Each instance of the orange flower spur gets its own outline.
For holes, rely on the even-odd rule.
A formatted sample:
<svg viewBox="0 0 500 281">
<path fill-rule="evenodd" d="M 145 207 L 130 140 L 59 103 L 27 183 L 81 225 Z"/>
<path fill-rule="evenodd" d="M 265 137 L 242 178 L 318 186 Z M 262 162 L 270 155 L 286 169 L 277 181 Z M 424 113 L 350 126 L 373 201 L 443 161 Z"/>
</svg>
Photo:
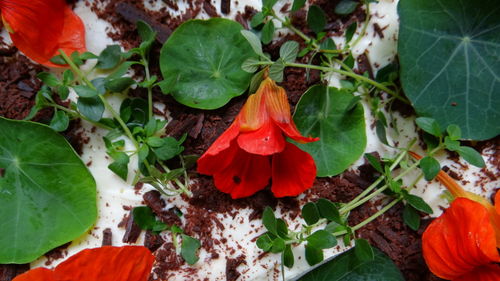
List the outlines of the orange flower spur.
<svg viewBox="0 0 500 281">
<path fill-rule="evenodd" d="M 426 262 L 432 272 L 440 278 L 457 281 L 500 281 L 500 256 L 498 250 L 500 243 L 500 191 L 495 194 L 495 207 L 486 199 L 476 194 L 466 191 L 444 172 L 440 171 L 437 178 L 450 192 L 455 198 L 448 209 L 439 217 L 432 222 L 425 231 L 422 238 L 423 255 Z M 420 155 L 410 152 L 413 157 L 420 159 Z"/>
<path fill-rule="evenodd" d="M 272 178 L 271 190 L 276 197 L 295 196 L 311 187 L 316 176 L 316 168 L 313 158 L 307 153 L 301 150 L 295 145 L 286 141 L 286 136 L 300 143 L 315 142 L 319 138 L 304 137 L 297 129 L 291 117 L 290 108 L 285 91 L 269 78 L 265 78 L 256 93 L 250 96 L 230 127 L 217 139 L 198 161 L 198 173 L 214 176 L 215 187 L 224 192 L 230 194 L 232 198 L 239 198 L 249 196 L 260 190 L 264 189 Z"/>
<path fill-rule="evenodd" d="M 59 48 L 69 54 L 77 51 L 81 53 L 85 51 L 85 29 L 81 20 L 63 0 L 0 0 L 0 11 L 2 20 L 15 46 L 28 57 L 37 62 L 46 66 L 53 67 L 61 66 L 51 63 L 50 59 L 59 54 Z"/>
</svg>

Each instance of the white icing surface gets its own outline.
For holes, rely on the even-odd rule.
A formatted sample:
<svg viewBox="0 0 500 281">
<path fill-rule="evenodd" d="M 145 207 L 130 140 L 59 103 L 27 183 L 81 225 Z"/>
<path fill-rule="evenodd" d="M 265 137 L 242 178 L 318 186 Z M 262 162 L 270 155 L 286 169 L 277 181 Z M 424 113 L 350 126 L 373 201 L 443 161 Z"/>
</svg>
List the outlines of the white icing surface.
<svg viewBox="0 0 500 281">
<path fill-rule="evenodd" d="M 199 270 L 194 274 L 189 271 L 182 271 L 190 267 L 186 265 L 169 280 L 195 280 L 199 278 L 211 280 L 225 280 L 226 258 L 235 258 L 242 254 L 246 255 L 246 264 L 239 265 L 238 269 L 242 274 L 239 280 L 281 280 L 280 267 L 281 257 L 277 254 L 269 254 L 259 259 L 262 252 L 253 241 L 264 231 L 260 220 L 247 221 L 252 209 L 242 209 L 233 217 L 227 214 L 216 214 L 224 226 L 224 230 L 214 227 L 212 232 L 214 239 L 227 238 L 227 243 L 213 246 L 220 256 L 215 260 L 204 250 L 200 250 L 200 261 L 193 266 Z M 99 247 L 102 242 L 102 231 L 106 228 L 111 228 L 113 235 L 112 245 L 125 245 L 121 240 L 125 230 L 116 226 L 128 212 L 121 206 L 135 206 L 142 205 L 142 194 L 150 189 L 146 186 L 137 194 L 131 185 L 133 173 L 137 168 L 135 156 L 131 158 L 129 169 L 129 178 L 126 183 L 107 168 L 110 162 L 106 154 L 102 136 L 106 134 L 106 130 L 98 129 L 91 133 L 92 126 L 83 121 L 85 133 L 90 137 L 89 143 L 85 145 L 82 159 L 84 163 L 89 163 L 89 168 L 97 182 L 99 217 L 93 229 L 76 240 L 67 248 L 68 256 L 72 255 L 85 248 Z M 373 16 L 367 29 L 367 33 L 359 42 L 353 50 L 355 56 L 366 53 L 371 61 L 374 71 L 379 69 L 392 61 L 396 54 L 396 41 L 398 30 L 397 0 L 381 0 L 371 4 L 370 9 Z M 87 33 L 87 47 L 91 52 L 98 53 L 109 44 L 115 44 L 106 34 L 108 29 L 112 28 L 109 23 L 98 18 L 83 1 L 79 1 L 75 11 L 84 21 Z M 500 187 L 500 181 L 492 181 L 483 185 L 475 183 L 479 176 L 479 169 L 466 165 L 463 161 L 459 164 L 449 160 L 444 155 L 438 155 L 440 162 L 470 181 L 464 188 L 488 196 L 494 188 Z M 440 196 L 444 189 L 437 183 L 428 183 L 422 179 L 412 192 L 422 196 L 434 209 L 435 215 L 439 215 L 439 207 L 448 205 Z M 380 143 L 373 128 L 369 128 L 373 121 L 369 106 L 364 103 L 368 141 L 366 152 L 376 151 L 382 156 L 392 157 L 397 151 Z M 404 147 L 416 134 L 413 118 L 405 119 L 396 113 L 399 131 L 389 130 L 389 142 L 399 141 L 399 147 Z M 293 269 L 286 269 L 286 276 L 289 281 L 298 276 L 309 267 L 305 261 L 303 245 L 293 249 L 295 256 L 295 264 Z M 231 14 L 227 17 L 233 19 L 237 11 L 243 11 L 246 4 L 260 10 L 261 0 L 239 0 L 238 6 L 232 1 Z M 169 199 L 167 208 L 175 206 L 185 213 L 187 209 L 187 203 L 179 197 Z M 325 251 L 325 257 L 332 257 L 346 248 L 342 246 L 338 246 Z M 291 229 L 297 229 L 304 222 L 300 219 L 291 220 L 285 215 Z M 339 86 L 339 75 L 333 74 L 328 77 L 331 86 Z M 151 4 L 145 0 L 146 6 L 156 9 L 163 7 L 163 1 L 155 1 Z M 376 22 L 384 31 L 384 39 L 377 36 L 373 26 Z M 43 257 L 31 264 L 32 267 L 44 266 L 47 258 Z M 122 97 L 112 96 L 109 102 L 117 108 Z M 285 4 L 293 1 L 280 0 L 275 8 L 276 12 Z M 344 42 L 343 38 L 333 38 L 340 48 Z M 409 175 L 405 180 L 406 184 L 411 182 L 416 175 Z M 494 171 L 498 168 L 487 162 L 487 169 Z M 212 1 L 220 14 L 220 1 Z M 181 12 L 185 7 L 185 1 L 178 1 Z M 48 267 L 53 267 L 63 260 L 56 260 Z M 364 160 L 359 159 L 353 167 L 363 164 Z M 202 10 L 199 18 L 209 18 Z M 170 241 L 171 237 L 167 232 L 164 236 L 166 241 Z M 229 248 L 242 248 L 233 254 Z M 127 149 L 133 149 L 131 143 L 127 141 Z M 136 243 L 142 245 L 143 235 Z M 486 160 L 486 154 L 491 153 L 492 149 L 484 151 Z M 464 172 L 461 165 L 468 167 Z M 2 37 L 6 38 L 6 34 L 2 32 Z M 276 216 L 280 216 L 280 208 Z M 357 33 L 361 30 L 359 25 Z"/>
</svg>

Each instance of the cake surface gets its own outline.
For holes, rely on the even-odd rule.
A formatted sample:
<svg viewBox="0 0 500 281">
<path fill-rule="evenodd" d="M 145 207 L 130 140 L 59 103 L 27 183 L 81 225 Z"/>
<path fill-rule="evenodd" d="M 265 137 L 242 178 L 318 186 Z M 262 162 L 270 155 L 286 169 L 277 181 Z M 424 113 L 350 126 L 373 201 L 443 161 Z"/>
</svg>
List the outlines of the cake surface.
<svg viewBox="0 0 500 281">
<path fill-rule="evenodd" d="M 300 215 L 301 206 L 324 197 L 334 202 L 345 202 L 355 197 L 375 180 L 373 169 L 362 156 L 347 171 L 336 177 L 317 177 L 312 188 L 295 198 L 274 198 L 268 188 L 248 198 L 234 200 L 228 195 L 218 191 L 210 177 L 197 174 L 194 169 L 190 170 L 189 188 L 192 195 L 163 196 L 147 184 L 132 185 L 134 173 L 130 173 L 126 182 L 107 168 L 110 163 L 103 138 L 108 132 L 83 120 L 72 128 L 73 142 L 81 145 L 81 158 L 96 180 L 99 216 L 94 226 L 88 233 L 31 263 L 30 267 L 53 267 L 83 249 L 99 247 L 104 244 L 117 246 L 130 244 L 145 245 L 154 251 L 156 259 L 151 280 L 280 280 L 282 276 L 281 258 L 280 254 L 264 253 L 256 244 L 257 238 L 266 232 L 261 217 L 266 205 L 275 208 L 275 214 L 286 221 L 290 230 L 298 230 L 306 223 Z M 85 23 L 87 50 L 98 55 L 107 45 L 118 44 L 124 49 L 130 49 L 139 44 L 134 21 L 145 20 L 158 34 L 158 40 L 153 47 L 152 57 L 158 58 L 161 45 L 181 23 L 192 18 L 205 19 L 219 16 L 248 24 L 255 11 L 262 10 L 261 0 L 215 1 L 126 1 L 87 0 L 74 2 L 74 11 Z M 169 96 L 155 92 L 155 115 L 168 121 L 163 135 L 179 137 L 186 133 L 185 154 L 201 155 L 230 124 L 244 103 L 245 97 L 237 97 L 222 108 L 214 111 L 202 111 L 188 108 L 177 103 Z M 393 259 L 407 280 L 435 279 L 424 264 L 420 247 L 420 236 L 431 218 L 427 216 L 417 232 L 406 227 L 401 216 L 403 205 L 399 204 L 358 232 L 359 236 L 367 239 Z M 358 67 L 367 67 L 373 74 L 396 60 L 399 25 L 396 0 L 381 0 L 370 4 L 370 20 L 364 35 L 352 51 Z M 489 198 L 500 185 L 499 150 L 499 138 L 472 144 L 481 151 L 486 168 L 476 168 L 453 155 L 442 153 L 435 155 L 443 167 L 468 190 Z M 185 233 L 200 240 L 199 261 L 193 265 L 186 264 L 175 250 L 170 232 L 163 232 L 159 235 L 140 230 L 130 217 L 133 207 L 148 205 L 164 223 L 180 225 Z M 413 110 L 407 106 L 398 105 L 392 113 L 399 125 L 388 132 L 388 142 L 399 148 L 406 147 L 418 134 Z M 8 78 L 0 78 L 5 88 L 0 90 L 0 109 L 7 108 L 16 92 L 4 85 L 12 80 L 8 73 L 14 69 L 20 69 L 28 73 L 41 71 L 14 50 L 9 54 L 0 53 L 5 66 L 0 66 L 0 73 Z M 305 69 L 289 69 L 285 70 L 285 81 L 279 84 L 287 91 L 289 101 L 294 107 L 309 86 L 321 81 L 318 72 L 311 72 L 307 82 Z M 382 158 L 394 157 L 400 150 L 383 144 L 378 138 L 370 104 L 363 100 L 367 139 L 365 153 L 373 153 Z M 439 216 L 448 203 L 442 195 L 444 188 L 438 183 L 420 179 L 410 193 L 420 196 L 433 208 L 433 217 Z M 345 43 L 344 31 L 351 22 L 363 22 L 363 4 L 352 15 L 330 22 L 328 34 L 340 49 Z M 303 244 L 293 248 L 295 263 L 292 269 L 286 268 L 284 274 L 286 280 L 295 280 L 311 268 L 306 261 Z M 384 198 L 376 198 L 352 212 L 349 221 L 355 224 L 364 220 L 379 209 Z M 283 43 L 282 38 L 301 40 L 287 29 L 280 29 L 274 33 L 274 40 L 263 49 L 274 57 Z M 325 259 L 331 258 L 351 248 L 339 241 L 339 245 L 324 251 Z M 342 74 L 332 74 L 323 78 L 331 87 L 341 87 Z M 289 9 L 293 1 L 280 0 L 273 9 L 281 15 Z M 109 103 L 118 111 L 125 96 L 114 94 L 108 96 Z M 17 110 L 0 110 L 1 115 L 10 118 L 23 119 Z M 405 176 L 402 181 L 409 186 L 418 176 L 416 172 Z M 11 43 L 4 30 L 0 47 L 8 49 Z M 137 171 L 137 156 L 132 156 L 128 167 L 129 171 Z M 420 142 L 412 149 L 422 154 L 424 142 Z M 322 7 L 330 7 L 327 1 L 311 1 Z M 139 91 L 130 90 L 130 97 L 145 96 Z M 133 144 L 126 139 L 124 150 L 133 150 Z M 304 20 L 305 14 L 298 11 L 296 15 L 297 21 Z M 223 6 L 230 1 L 230 11 L 222 11 Z M 152 70 L 159 75 L 158 66 L 154 65 Z M 76 93 L 70 93 L 70 99 L 77 99 Z M 133 77 L 142 73 L 128 73 Z M 355 37 L 362 31 L 358 28 Z M 55 74 L 60 70 L 50 69 Z M 303 22 L 300 28 L 306 29 Z M 7 94 L 12 98 L 1 97 Z"/>
</svg>

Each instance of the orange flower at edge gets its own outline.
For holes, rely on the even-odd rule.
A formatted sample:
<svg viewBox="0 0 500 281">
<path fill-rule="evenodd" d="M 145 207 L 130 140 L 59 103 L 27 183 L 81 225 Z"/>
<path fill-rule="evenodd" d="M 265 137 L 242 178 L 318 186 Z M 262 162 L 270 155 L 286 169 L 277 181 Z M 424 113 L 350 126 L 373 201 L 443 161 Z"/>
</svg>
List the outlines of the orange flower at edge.
<svg viewBox="0 0 500 281">
<path fill-rule="evenodd" d="M 466 191 L 443 171 L 439 171 L 437 178 L 449 191 L 456 198 L 445 212 L 431 223 L 425 231 L 422 237 L 422 245 L 424 258 L 431 271 L 438 277 L 455 281 L 500 281 L 500 266 L 496 263 L 500 262 L 500 256 L 497 248 L 499 244 L 500 230 L 499 226 L 500 208 L 500 191 L 495 196 L 495 207 L 486 199 L 476 194 Z M 423 157 L 413 152 L 409 152 L 414 158 L 420 159 Z"/>
<path fill-rule="evenodd" d="M 214 176 L 215 187 L 223 192 L 231 194 L 233 199 L 249 196 L 266 187 L 272 178 L 271 190 L 276 197 L 295 196 L 310 188 L 316 176 L 316 168 L 313 158 L 293 144 L 286 141 L 285 136 L 302 143 L 317 141 L 318 138 L 303 137 L 297 129 L 291 117 L 290 108 L 285 91 L 268 77 L 261 84 L 256 93 L 250 96 L 231 126 L 218 138 L 198 161 L 198 173 Z"/>
<path fill-rule="evenodd" d="M 13 281 L 88 281 L 92 280 L 107 281 L 147 281 L 151 272 L 152 266 L 155 258 L 147 248 L 140 246 L 129 246 L 119 247 L 106 246 L 98 248 L 84 250 L 72 256 L 68 259 L 60 264 L 53 270 L 45 268 L 36 268 L 29 271 L 16 277 Z"/>
<path fill-rule="evenodd" d="M 69 54 L 77 51 L 81 53 L 85 51 L 85 29 L 81 20 L 63 0 L 0 0 L 0 9 L 1 17 L 8 32 L 15 46 L 28 57 L 37 62 L 46 66 L 53 67 L 61 67 L 49 61 L 51 58 L 59 54 L 59 48 Z"/>
</svg>

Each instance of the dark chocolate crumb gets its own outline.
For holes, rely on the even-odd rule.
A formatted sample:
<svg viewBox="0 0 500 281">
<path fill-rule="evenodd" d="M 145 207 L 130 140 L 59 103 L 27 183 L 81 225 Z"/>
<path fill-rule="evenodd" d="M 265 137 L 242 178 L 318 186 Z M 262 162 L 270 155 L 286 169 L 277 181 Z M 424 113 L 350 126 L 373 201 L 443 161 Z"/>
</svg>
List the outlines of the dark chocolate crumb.
<svg viewBox="0 0 500 281">
<path fill-rule="evenodd" d="M 112 244 L 112 230 L 109 228 L 107 228 L 102 231 L 103 236 L 102 241 L 102 246 L 111 246 Z"/>
</svg>

